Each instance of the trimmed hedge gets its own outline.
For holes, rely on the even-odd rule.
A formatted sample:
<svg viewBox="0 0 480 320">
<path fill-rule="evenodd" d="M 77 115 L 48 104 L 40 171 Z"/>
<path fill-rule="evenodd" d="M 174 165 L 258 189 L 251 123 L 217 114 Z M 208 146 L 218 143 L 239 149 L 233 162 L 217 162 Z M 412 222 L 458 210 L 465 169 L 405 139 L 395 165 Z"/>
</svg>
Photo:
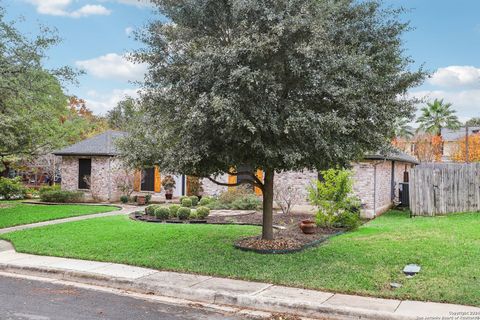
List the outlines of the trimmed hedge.
<svg viewBox="0 0 480 320">
<path fill-rule="evenodd" d="M 182 199 L 181 203 L 182 207 L 186 207 L 188 208 L 192 207 L 193 203 L 192 199 L 188 198 L 183 198 L 185 199 Z"/>
<path fill-rule="evenodd" d="M 199 201 L 199 198 L 197 196 L 193 195 L 194 196 L 190 196 L 189 199 L 191 199 L 192 203 L 192 207 L 193 205 L 194 207 L 198 205 Z"/>
<path fill-rule="evenodd" d="M 179 208 L 180 208 L 180 205 L 173 204 L 169 206 L 170 216 L 170 217 L 174 218 L 172 217 L 177 217 L 177 213 Z"/>
<path fill-rule="evenodd" d="M 209 215 L 210 211 L 211 210 L 207 207 L 201 206 L 196 209 L 196 215 L 198 219 L 204 219 Z"/>
<path fill-rule="evenodd" d="M 68 191 L 56 190 L 53 190 L 49 191 L 44 191 L 40 193 L 40 197 L 41 201 L 45 202 L 58 203 L 67 203 L 82 202 L 84 197 L 84 193 L 79 191 Z"/>
<path fill-rule="evenodd" d="M 191 209 L 186 207 L 182 207 L 178 209 L 177 214 L 178 218 L 181 220 L 185 220 L 189 219 L 189 218 L 191 214 Z"/>
<path fill-rule="evenodd" d="M 165 207 L 157 207 L 154 212 L 157 219 L 163 220 L 167 220 L 170 216 L 170 212 L 169 208 Z"/>
</svg>

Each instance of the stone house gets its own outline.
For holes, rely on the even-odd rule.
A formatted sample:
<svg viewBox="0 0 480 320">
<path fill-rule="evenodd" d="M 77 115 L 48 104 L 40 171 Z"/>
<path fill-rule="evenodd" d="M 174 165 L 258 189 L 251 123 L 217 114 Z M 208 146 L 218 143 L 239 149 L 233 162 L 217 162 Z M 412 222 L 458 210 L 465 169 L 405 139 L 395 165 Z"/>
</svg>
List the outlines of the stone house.
<svg viewBox="0 0 480 320">
<path fill-rule="evenodd" d="M 128 171 L 117 156 L 118 154 L 114 142 L 118 137 L 122 137 L 127 133 L 109 130 L 101 134 L 60 150 L 53 153 L 62 157 L 61 175 L 62 179 L 62 190 L 81 190 L 96 200 L 112 202 L 118 201 L 121 194 L 117 186 L 117 181 L 124 176 L 130 176 L 133 182 L 135 192 L 150 193 L 156 199 L 164 199 L 164 193 L 161 187 L 161 176 L 166 174 L 160 170 L 157 166 L 134 171 Z M 400 200 L 401 183 L 408 182 L 409 170 L 418 163 L 415 158 L 404 153 L 399 152 L 388 156 L 374 155 L 366 155 L 362 161 L 352 164 L 354 176 L 354 191 L 361 200 L 362 204 L 362 215 L 366 218 L 373 218 L 388 210 L 394 203 Z M 308 204 L 307 199 L 307 187 L 319 177 L 317 172 L 304 170 L 296 172 L 284 172 L 276 174 L 276 183 L 293 185 L 300 194 L 304 204 Z M 187 194 L 189 189 L 189 177 L 182 175 L 172 175 L 176 182 L 175 197 Z M 217 185 L 207 179 L 202 179 L 204 194 L 215 195 L 227 190 L 228 187 Z M 241 176 L 231 176 L 226 174 L 216 179 L 222 182 L 236 183 Z M 262 170 L 256 170 L 256 176 L 263 180 L 263 174 Z M 258 188 L 253 191 L 258 195 L 262 194 Z"/>
</svg>

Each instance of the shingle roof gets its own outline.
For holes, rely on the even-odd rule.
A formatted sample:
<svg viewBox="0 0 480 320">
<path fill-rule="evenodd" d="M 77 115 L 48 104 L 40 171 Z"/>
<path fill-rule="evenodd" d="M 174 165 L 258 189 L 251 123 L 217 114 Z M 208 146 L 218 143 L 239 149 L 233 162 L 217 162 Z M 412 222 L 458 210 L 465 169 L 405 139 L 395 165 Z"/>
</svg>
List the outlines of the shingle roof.
<svg viewBox="0 0 480 320">
<path fill-rule="evenodd" d="M 445 141 L 456 141 L 460 139 L 465 138 L 466 131 L 465 128 L 462 128 L 454 130 L 443 128 L 442 129 L 441 133 L 442 135 L 442 139 Z M 469 135 L 475 134 L 480 132 L 480 127 L 469 127 Z"/>
<path fill-rule="evenodd" d="M 369 160 L 383 160 L 396 161 L 410 163 L 415 164 L 419 164 L 419 161 L 414 157 L 403 152 L 396 150 L 398 151 L 393 151 L 385 155 L 378 153 L 372 154 L 368 154 L 364 156 L 364 159 Z"/>
<path fill-rule="evenodd" d="M 53 154 L 61 156 L 78 156 L 82 155 L 95 156 L 114 156 L 118 155 L 114 142 L 117 138 L 125 136 L 126 132 L 109 130 L 105 132 L 95 136 L 91 138 L 86 139 L 77 143 L 59 150 L 54 151 Z"/>
</svg>

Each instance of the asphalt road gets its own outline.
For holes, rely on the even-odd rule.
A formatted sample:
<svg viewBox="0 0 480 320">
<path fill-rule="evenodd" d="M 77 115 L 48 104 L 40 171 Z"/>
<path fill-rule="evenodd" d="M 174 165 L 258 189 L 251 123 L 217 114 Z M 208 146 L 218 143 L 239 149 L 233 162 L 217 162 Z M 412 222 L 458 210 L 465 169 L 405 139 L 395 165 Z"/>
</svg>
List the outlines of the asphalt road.
<svg viewBox="0 0 480 320">
<path fill-rule="evenodd" d="M 237 320 L 241 318 L 190 307 L 186 307 L 142 300 L 110 293 L 84 289 L 68 286 L 16 278 L 0 277 L 0 320 L 101 320 L 105 319 L 126 320 L 174 320 L 197 319 L 222 320 L 226 319 Z"/>
</svg>

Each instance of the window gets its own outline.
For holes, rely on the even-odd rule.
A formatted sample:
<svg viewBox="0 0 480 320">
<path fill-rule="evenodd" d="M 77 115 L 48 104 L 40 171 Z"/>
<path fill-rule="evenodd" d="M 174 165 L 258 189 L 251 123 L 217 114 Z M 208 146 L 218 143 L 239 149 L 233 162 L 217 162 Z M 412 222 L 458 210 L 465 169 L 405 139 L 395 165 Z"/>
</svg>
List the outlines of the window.
<svg viewBox="0 0 480 320">
<path fill-rule="evenodd" d="M 79 159 L 79 171 L 78 188 L 81 189 L 90 189 L 91 169 L 91 159 Z"/>
</svg>

